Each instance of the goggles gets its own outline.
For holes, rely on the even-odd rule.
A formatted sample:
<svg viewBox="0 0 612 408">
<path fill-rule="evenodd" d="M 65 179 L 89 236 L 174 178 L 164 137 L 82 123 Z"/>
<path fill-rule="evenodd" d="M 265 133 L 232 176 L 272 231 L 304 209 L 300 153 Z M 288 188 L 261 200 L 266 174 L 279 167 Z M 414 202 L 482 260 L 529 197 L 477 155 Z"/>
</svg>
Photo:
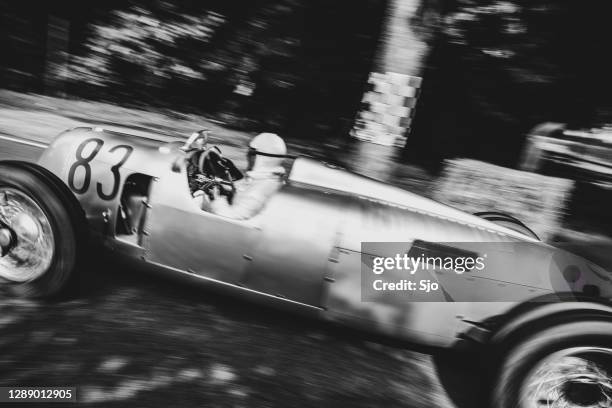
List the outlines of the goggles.
<svg viewBox="0 0 612 408">
<path fill-rule="evenodd" d="M 296 158 L 295 156 L 284 154 L 277 154 L 267 153 L 261 152 L 256 149 L 250 146 L 247 155 L 250 157 L 257 155 L 268 157 L 281 158 Z"/>
</svg>

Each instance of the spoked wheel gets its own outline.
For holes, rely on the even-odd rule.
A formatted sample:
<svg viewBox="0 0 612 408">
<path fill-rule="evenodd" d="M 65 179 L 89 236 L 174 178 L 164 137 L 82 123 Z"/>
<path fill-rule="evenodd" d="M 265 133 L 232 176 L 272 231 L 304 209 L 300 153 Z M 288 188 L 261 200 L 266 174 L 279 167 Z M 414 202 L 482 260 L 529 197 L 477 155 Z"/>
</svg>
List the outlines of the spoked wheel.
<svg viewBox="0 0 612 408">
<path fill-rule="evenodd" d="M 492 403 L 503 408 L 515 407 L 526 408 L 612 408 L 612 321 L 590 321 L 562 324 L 545 330 L 520 343 L 510 351 L 503 365 Z"/>
<path fill-rule="evenodd" d="M 73 196 L 57 178 L 42 168 L 29 164 L 2 162 L 0 166 L 0 282 L 13 294 L 30 297 L 51 297 L 64 293 L 72 281 L 86 245 L 84 218 L 81 211 L 75 205 Z"/>
<path fill-rule="evenodd" d="M 6 255 L 0 258 L 0 276 L 12 282 L 27 282 L 35 280 L 44 274 L 50 267 L 53 259 L 55 242 L 53 231 L 48 217 L 38 204 L 23 192 L 14 188 L 0 186 L 0 220 L 6 227 L 4 231 Z"/>
<path fill-rule="evenodd" d="M 595 347 L 577 347 L 567 349 L 554 353 L 536 366 L 527 377 L 521 393 L 521 399 L 526 407 L 561 407 L 565 408 L 582 407 L 612 407 L 612 349 Z"/>
</svg>

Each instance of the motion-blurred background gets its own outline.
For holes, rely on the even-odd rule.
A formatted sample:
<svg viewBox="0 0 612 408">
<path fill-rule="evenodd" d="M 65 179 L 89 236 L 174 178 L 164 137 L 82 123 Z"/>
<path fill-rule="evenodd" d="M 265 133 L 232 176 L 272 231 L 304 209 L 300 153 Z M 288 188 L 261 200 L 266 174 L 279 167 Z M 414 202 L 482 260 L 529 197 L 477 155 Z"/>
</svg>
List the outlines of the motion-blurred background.
<svg viewBox="0 0 612 408">
<path fill-rule="evenodd" d="M 102 124 L 181 136 L 200 126 L 220 125 L 219 142 L 242 147 L 246 138 L 258 131 L 275 131 L 304 151 L 346 164 L 356 170 L 459 205 L 430 182 L 452 167 L 446 160 L 465 157 L 501 166 L 500 175 L 507 169 L 522 168 L 530 134 L 540 125 L 551 121 L 576 130 L 603 129 L 612 122 L 611 60 L 609 54 L 608 17 L 612 8 L 609 1 L 537 0 L 527 2 L 488 0 L 281 0 L 137 1 L 1 0 L 0 11 L 0 104 L 9 111 L 0 116 L 0 132 L 21 137 L 49 139 L 53 134 L 75 124 Z M 593 230 L 605 236 L 612 227 L 612 217 L 604 203 L 611 199 L 608 188 L 580 182 L 565 187 L 542 201 L 564 201 L 546 207 L 559 215 L 553 226 L 535 227 L 544 235 L 555 235 L 569 212 L 568 228 Z M 560 161 L 588 155 L 589 146 L 596 145 L 595 170 L 589 181 L 610 183 L 612 155 L 610 132 L 602 137 L 582 137 Z M 393 147 L 359 142 L 354 136 L 366 120 L 400 136 Z M 388 74 L 418 79 L 412 93 L 394 92 Z M 505 210 L 534 223 L 534 214 L 498 200 L 482 210 Z M 512 182 L 502 177 L 498 184 L 520 201 Z M 567 172 L 551 172 L 566 179 L 578 179 L 575 165 Z M 388 93 L 413 96 L 402 103 L 390 100 Z M 366 96 L 373 90 L 384 99 L 374 102 Z M 533 191 L 542 191 L 541 181 L 534 181 Z M 371 81 L 378 72 L 384 80 Z M 528 169 L 542 171 L 540 165 Z"/>
<path fill-rule="evenodd" d="M 369 73 L 376 68 L 376 54 L 381 42 L 391 42 L 385 54 L 413 48 L 419 52 L 403 69 L 425 78 L 418 116 L 408 144 L 424 160 L 456 156 L 471 156 L 506 165 L 516 164 L 525 134 L 538 123 L 552 121 L 588 126 L 609 122 L 612 114 L 608 21 L 612 5 L 604 0 L 585 2 L 567 0 L 503 1 L 479 0 L 337 0 L 332 2 L 316 0 L 198 1 L 56 0 L 52 2 L 4 0 L 0 2 L 0 86 L 17 91 L 106 101 L 122 105 L 168 108 L 183 112 L 194 112 L 224 121 L 228 126 L 248 130 L 265 128 L 295 138 L 327 140 L 343 136 L 355 118 Z M 398 38 L 383 34 L 404 29 Z M 401 18 L 384 18 L 395 12 Z"/>
<path fill-rule="evenodd" d="M 472 211 L 502 210 L 518 217 L 548 241 L 560 241 L 607 266 L 612 266 L 612 194 L 612 91 L 609 24 L 612 6 L 608 0 L 330 0 L 235 0 L 179 1 L 91 0 L 69 1 L 0 0 L 0 134 L 45 143 L 63 129 L 78 125 L 111 126 L 156 137 L 184 137 L 200 127 L 210 127 L 227 155 L 241 163 L 247 139 L 259 131 L 275 131 L 285 138 L 294 152 L 310 154 Z M 10 349 L 3 361 L 9 373 L 0 377 L 3 384 L 34 383 L 50 378 L 96 383 L 98 376 L 82 377 L 90 369 L 103 379 L 86 392 L 91 403 L 132 402 L 173 396 L 167 385 L 210 379 L 205 402 L 273 406 L 274 396 L 300 395 L 306 405 L 351 400 L 355 405 L 450 406 L 421 356 L 377 349 L 375 357 L 361 345 L 333 342 L 315 329 L 280 326 L 277 320 L 256 321 L 215 304 L 191 304 L 197 296 L 165 293 L 157 284 L 144 290 L 139 283 L 124 282 L 124 289 L 103 288 L 98 297 L 78 301 L 77 307 L 57 305 L 41 314 L 40 304 L 20 309 L 10 302 L 2 304 L 5 346 Z M 369 120 L 380 131 L 400 135 L 392 142 L 356 137 Z M 236 338 L 234 346 L 218 343 L 200 350 L 194 339 L 213 336 Z M 390 118 L 386 113 L 391 101 L 371 101 L 370 92 L 403 96 Z M 4 144 L 0 146 L 1 158 L 37 155 Z M 302 367 L 278 383 L 287 359 Z M 336 371 L 345 364 L 349 379 L 334 388 L 329 381 L 344 375 Z M 411 386 L 393 381 L 407 372 L 416 373 Z M 229 355 L 239 348 L 255 348 L 239 361 Z M 132 342 L 149 335 L 150 347 L 134 348 Z M 153 368 L 149 362 L 162 352 L 170 356 Z M 80 353 L 63 361 L 60 357 L 76 346 Z M 397 79 L 414 88 L 393 91 Z M 131 326 L 116 317 L 129 309 Z M 113 347 L 99 349 L 94 337 L 101 338 Z M 295 355 L 314 355 L 319 363 L 309 362 Z M 257 358 L 270 352 L 271 365 Z M 349 363 L 358 354 L 362 367 Z M 260 381 L 237 384 L 250 376 Z M 183 363 L 192 358 L 197 369 Z M 150 310 L 148 303 L 162 305 Z"/>
</svg>

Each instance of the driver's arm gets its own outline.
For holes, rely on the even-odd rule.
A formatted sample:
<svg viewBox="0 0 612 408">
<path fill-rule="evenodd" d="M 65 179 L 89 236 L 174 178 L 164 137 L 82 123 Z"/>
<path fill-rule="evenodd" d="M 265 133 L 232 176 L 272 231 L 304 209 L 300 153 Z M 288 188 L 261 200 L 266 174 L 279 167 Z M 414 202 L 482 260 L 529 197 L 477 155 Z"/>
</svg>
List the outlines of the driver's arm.
<svg viewBox="0 0 612 408">
<path fill-rule="evenodd" d="M 219 199 L 215 200 L 211 203 L 211 209 L 213 213 L 230 218 L 242 220 L 251 218 L 262 210 L 269 198 L 281 187 L 282 183 L 277 180 L 269 179 L 271 180 L 261 180 L 251 183 L 243 190 L 239 189 L 235 195 L 234 200 L 232 205 L 228 204 L 226 200 Z"/>
<path fill-rule="evenodd" d="M 198 206 L 203 210 L 208 212 L 212 211 L 211 203 L 212 203 L 211 199 L 209 197 L 208 193 L 202 190 L 197 190 L 193 195 L 195 201 Z"/>
</svg>

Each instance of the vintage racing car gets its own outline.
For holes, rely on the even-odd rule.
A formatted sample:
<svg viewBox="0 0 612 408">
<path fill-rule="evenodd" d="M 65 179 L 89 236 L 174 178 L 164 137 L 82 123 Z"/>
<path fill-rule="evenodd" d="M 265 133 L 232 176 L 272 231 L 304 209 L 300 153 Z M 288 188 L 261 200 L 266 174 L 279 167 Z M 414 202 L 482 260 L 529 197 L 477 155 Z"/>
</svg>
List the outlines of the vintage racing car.
<svg viewBox="0 0 612 408">
<path fill-rule="evenodd" d="M 242 175 L 218 150 L 207 146 L 205 132 L 197 132 L 185 142 L 167 143 L 96 128 L 76 128 L 60 134 L 47 148 L 37 164 L 9 161 L 0 164 L 0 279 L 14 294 L 52 298 L 68 288 L 84 262 L 89 245 L 102 245 L 110 253 L 148 269 L 187 277 L 222 291 L 407 342 L 447 348 L 476 345 L 491 371 L 492 399 L 496 407 L 577 406 L 608 407 L 612 400 L 612 275 L 588 261 L 541 243 L 533 232 L 511 216 L 495 213 L 469 214 L 397 188 L 306 157 L 290 158 L 285 184 L 255 216 L 246 220 L 228 219 L 202 210 L 193 199 L 193 189 L 216 185 L 233 195 L 233 182 Z M 441 288 L 435 292 L 394 293 L 372 289 L 369 278 L 380 288 L 383 282 L 368 270 L 377 257 L 393 258 L 393 254 L 435 255 L 459 259 L 471 254 L 484 257 L 483 248 L 497 253 L 495 263 L 484 269 L 468 268 L 460 274 L 437 266 L 426 272 L 429 287 Z M 389 279 L 401 278 L 397 269 L 384 275 Z"/>
</svg>

